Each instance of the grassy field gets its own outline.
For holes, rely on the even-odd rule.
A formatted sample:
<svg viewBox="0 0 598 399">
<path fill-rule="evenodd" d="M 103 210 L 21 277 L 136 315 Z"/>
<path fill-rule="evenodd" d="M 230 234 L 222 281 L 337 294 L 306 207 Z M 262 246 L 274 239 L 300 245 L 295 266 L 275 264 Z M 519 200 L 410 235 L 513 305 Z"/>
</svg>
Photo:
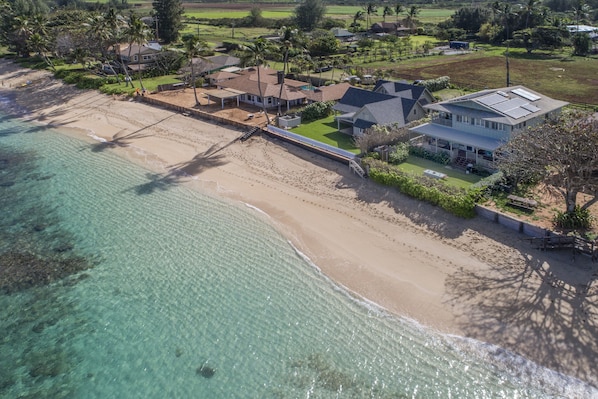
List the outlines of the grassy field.
<svg viewBox="0 0 598 399">
<path fill-rule="evenodd" d="M 278 19 L 291 17 L 296 7 L 296 4 L 266 4 L 244 3 L 239 4 L 221 3 L 185 3 L 185 16 L 206 19 L 235 18 L 242 18 L 249 15 L 251 8 L 256 7 L 260 8 L 263 18 Z M 363 7 L 357 6 L 335 5 L 330 5 L 326 7 L 326 16 L 332 18 L 345 20 L 347 28 L 353 20 L 353 16 L 359 11 L 363 11 Z M 437 23 L 445 20 L 454 13 L 454 9 L 424 8 L 420 12 L 417 18 L 422 24 L 429 23 Z M 384 20 L 382 14 L 383 8 L 379 8 L 377 15 L 370 15 L 372 23 L 380 22 Z M 386 18 L 388 22 L 395 21 L 398 17 L 394 15 Z M 399 19 L 404 19 L 407 15 L 403 13 L 399 15 Z M 366 24 L 363 20 L 361 24 Z M 151 7 L 151 3 L 147 4 Z"/>
</svg>

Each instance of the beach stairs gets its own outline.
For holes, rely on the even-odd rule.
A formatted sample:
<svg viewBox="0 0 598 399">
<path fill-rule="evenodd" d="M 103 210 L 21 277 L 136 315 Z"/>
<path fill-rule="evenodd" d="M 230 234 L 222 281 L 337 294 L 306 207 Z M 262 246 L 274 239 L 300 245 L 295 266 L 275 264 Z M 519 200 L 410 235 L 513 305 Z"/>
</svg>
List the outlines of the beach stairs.
<svg viewBox="0 0 598 399">
<path fill-rule="evenodd" d="M 249 138 L 260 130 L 260 128 L 256 126 L 257 127 L 254 127 L 250 130 L 244 133 L 239 139 L 242 142 L 246 141 Z"/>
<path fill-rule="evenodd" d="M 365 172 L 361 166 L 355 161 L 354 160 L 350 160 L 349 162 L 349 166 L 350 170 L 357 174 L 361 177 L 364 178 L 365 176 Z"/>
</svg>

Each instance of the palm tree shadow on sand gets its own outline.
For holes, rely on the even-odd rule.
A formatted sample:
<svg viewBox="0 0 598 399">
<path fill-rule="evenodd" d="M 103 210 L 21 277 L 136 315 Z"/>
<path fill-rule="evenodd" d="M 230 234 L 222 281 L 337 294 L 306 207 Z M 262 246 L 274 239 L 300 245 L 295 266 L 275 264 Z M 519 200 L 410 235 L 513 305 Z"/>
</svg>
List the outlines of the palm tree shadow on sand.
<svg viewBox="0 0 598 399">
<path fill-rule="evenodd" d="M 199 175 L 206 170 L 224 165 L 226 163 L 224 154 L 217 154 L 221 151 L 236 141 L 236 139 L 222 147 L 218 148 L 214 145 L 204 152 L 195 156 L 189 161 L 183 162 L 170 166 L 170 172 L 165 174 L 153 173 L 146 174 L 148 182 L 134 187 L 133 189 L 137 195 L 146 195 L 154 193 L 156 191 L 165 191 L 174 185 L 179 184 L 193 176 Z"/>
<path fill-rule="evenodd" d="M 117 137 L 118 133 L 111 140 L 107 141 L 102 141 L 94 142 L 91 146 L 91 152 L 101 152 L 107 149 L 117 147 L 124 147 L 128 146 L 131 142 L 131 140 L 144 138 L 150 136 L 150 134 L 141 134 L 146 130 L 151 127 L 155 126 L 174 116 L 177 114 L 172 114 L 152 124 L 143 127 L 137 130 L 127 134 L 123 136 Z"/>
<path fill-rule="evenodd" d="M 588 258 L 577 256 L 574 263 L 569 253 L 548 253 L 539 250 L 523 253 L 527 263 L 524 268 L 504 266 L 496 266 L 489 270 L 462 270 L 448 277 L 446 284 L 449 304 L 454 305 L 458 323 L 467 336 L 494 343 L 504 348 L 517 348 L 521 354 L 540 364 L 566 374 L 572 374 L 596 387 L 598 382 L 595 372 L 598 367 L 598 267 Z"/>
</svg>

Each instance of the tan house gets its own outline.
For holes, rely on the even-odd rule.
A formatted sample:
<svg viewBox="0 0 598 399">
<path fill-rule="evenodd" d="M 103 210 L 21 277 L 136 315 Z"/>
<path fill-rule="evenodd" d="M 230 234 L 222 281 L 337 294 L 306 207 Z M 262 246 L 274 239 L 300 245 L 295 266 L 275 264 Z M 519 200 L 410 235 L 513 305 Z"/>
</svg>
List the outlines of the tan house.
<svg viewBox="0 0 598 399">
<path fill-rule="evenodd" d="M 240 96 L 240 101 L 249 104 L 261 107 L 264 105 L 267 108 L 277 108 L 279 103 L 286 112 L 293 106 L 304 105 L 307 101 L 307 97 L 303 90 L 308 87 L 308 83 L 285 78 L 282 85 L 282 73 L 272 69 L 260 67 L 260 86 L 258 86 L 258 75 L 256 67 L 252 67 L 239 72 L 236 78 L 228 79 L 220 82 L 215 85 L 220 89 L 234 89 L 235 91 L 245 93 Z"/>
</svg>

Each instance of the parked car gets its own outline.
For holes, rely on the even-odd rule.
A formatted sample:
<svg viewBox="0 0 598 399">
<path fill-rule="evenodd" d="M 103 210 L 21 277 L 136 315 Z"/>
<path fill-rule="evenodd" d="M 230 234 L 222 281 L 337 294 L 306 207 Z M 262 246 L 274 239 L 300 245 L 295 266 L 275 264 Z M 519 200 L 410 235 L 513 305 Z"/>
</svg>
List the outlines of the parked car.
<svg viewBox="0 0 598 399">
<path fill-rule="evenodd" d="M 325 72 L 332 70 L 333 67 L 330 65 L 325 65 L 327 66 L 322 66 L 317 68 L 314 70 L 316 73 Z"/>
<path fill-rule="evenodd" d="M 343 81 L 351 82 L 355 82 L 357 83 L 361 82 L 361 80 L 358 76 L 354 75 L 352 75 L 344 78 Z"/>
</svg>

